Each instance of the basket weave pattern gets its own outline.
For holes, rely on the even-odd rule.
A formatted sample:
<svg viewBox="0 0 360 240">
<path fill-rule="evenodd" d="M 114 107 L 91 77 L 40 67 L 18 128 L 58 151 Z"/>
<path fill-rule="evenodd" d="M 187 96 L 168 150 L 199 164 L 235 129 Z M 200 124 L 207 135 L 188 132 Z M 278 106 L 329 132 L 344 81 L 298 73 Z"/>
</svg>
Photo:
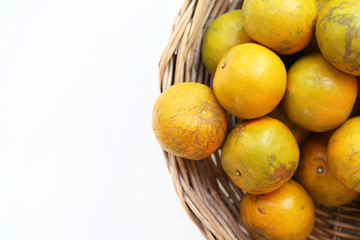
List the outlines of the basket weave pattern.
<svg viewBox="0 0 360 240">
<path fill-rule="evenodd" d="M 221 150 L 217 150 L 212 156 L 200 161 L 194 161 L 177 157 L 164 151 L 164 156 L 178 196 L 183 208 L 207 239 L 250 239 L 240 220 L 239 207 L 244 192 L 233 184 L 222 169 L 220 163 Z M 169 41 L 161 57 L 159 64 L 159 85 L 161 93 L 175 83 L 184 82 L 199 82 L 212 87 L 212 78 L 203 65 L 201 57 L 201 45 L 203 36 L 210 23 L 217 17 L 230 10 L 241 8 L 242 0 L 185 0 L 175 19 Z M 316 225 L 309 239 L 360 239 L 360 198 L 342 207 L 327 207 L 316 204 Z M 229 126 L 230 130 L 235 124 L 235 118 L 229 115 Z"/>
</svg>

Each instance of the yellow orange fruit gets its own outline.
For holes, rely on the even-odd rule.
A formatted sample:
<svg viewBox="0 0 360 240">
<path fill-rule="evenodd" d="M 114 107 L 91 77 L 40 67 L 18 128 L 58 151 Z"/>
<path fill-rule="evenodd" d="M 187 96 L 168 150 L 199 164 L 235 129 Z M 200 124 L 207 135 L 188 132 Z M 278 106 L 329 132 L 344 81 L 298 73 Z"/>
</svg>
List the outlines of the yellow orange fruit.
<svg viewBox="0 0 360 240">
<path fill-rule="evenodd" d="M 309 136 L 310 132 L 307 130 L 298 126 L 291 121 L 287 116 L 283 109 L 282 110 L 282 105 L 278 105 L 272 112 L 267 115 L 276 119 L 277 119 L 283 123 L 290 129 L 294 136 L 296 140 L 299 145 Z"/>
<path fill-rule="evenodd" d="M 268 194 L 259 195 L 245 194 L 240 206 L 240 216 L 245 227 L 253 239 L 258 240 L 270 239 L 293 240 L 305 240 L 312 230 L 315 222 L 315 208 L 313 200 L 304 188 L 300 184 L 293 180 L 290 180 L 278 189 Z"/>
<path fill-rule="evenodd" d="M 360 76 L 360 32 L 359 28 L 360 22 L 360 1 L 356 0 L 332 0 L 325 5 L 320 12 L 316 25 L 316 36 L 319 48 L 327 61 L 340 70 L 353 75 Z"/>
<path fill-rule="evenodd" d="M 261 117 L 272 111 L 278 104 L 284 95 L 286 87 L 286 70 L 284 65 L 280 58 L 272 51 L 265 47 L 254 43 L 244 43 L 231 48 L 220 61 L 213 80 L 213 88 L 217 99 L 224 108 L 234 116 L 244 119 L 249 119 Z"/>
<path fill-rule="evenodd" d="M 352 191 L 344 186 L 336 177 L 333 172 L 329 170 L 327 155 L 327 144 L 332 132 L 326 132 L 324 133 L 316 133 L 311 135 L 303 144 L 300 149 L 300 161 L 296 172 L 294 176 L 297 181 L 302 184 L 312 197 L 315 202 L 329 206 L 339 206 L 350 202 L 358 197 L 359 193 Z"/>
<path fill-rule="evenodd" d="M 338 180 L 345 186 L 349 189 L 360 193 L 360 143 L 360 116 L 349 119 L 337 129 L 335 131 L 330 138 L 328 145 L 328 157 L 329 167 L 331 171 L 333 171 Z"/>
<path fill-rule="evenodd" d="M 299 150 L 298 145 L 292 133 L 283 123 L 276 119 L 267 116 L 258 119 L 245 121 L 237 125 L 228 135 L 222 147 L 221 158 L 221 163 L 224 170 L 233 182 L 240 188 L 252 194 L 261 194 L 270 192 L 278 188 L 292 177 L 297 167 L 299 159 Z"/>
<path fill-rule="evenodd" d="M 242 11 L 239 9 L 228 12 L 215 19 L 209 26 L 204 36 L 202 46 L 202 56 L 204 64 L 206 68 L 210 74 L 214 75 L 217 66 L 220 60 L 229 49 L 237 45 L 242 43 L 253 42 L 244 30 L 242 16 Z"/>
<path fill-rule="evenodd" d="M 317 8 L 315 0 L 245 0 L 242 6 L 244 26 L 246 31 L 250 37 L 257 42 L 272 49 L 279 54 L 293 54 L 303 49 L 310 42 L 314 29 L 317 16 Z"/>
<path fill-rule="evenodd" d="M 180 83 L 173 85 L 161 94 L 156 101 L 153 108 L 152 123 L 153 130 L 157 140 L 163 149 L 175 155 L 194 160 L 202 159 L 209 156 L 221 146 L 225 138 L 227 129 L 227 114 L 217 101 L 211 89 L 205 84 L 188 82 L 186 83 Z"/>
<path fill-rule="evenodd" d="M 316 0 L 316 4 L 318 9 L 318 12 L 322 11 L 320 10 L 331 0 Z"/>
<path fill-rule="evenodd" d="M 357 93 L 357 82 L 356 77 L 345 73 L 338 70 L 326 61 L 320 53 L 314 53 L 303 57 L 296 61 L 291 67 L 288 73 L 288 78 L 287 89 L 282 103 L 284 110 L 289 118 L 297 125 L 310 131 L 319 132 L 323 132 L 331 130 L 342 124 L 349 116 L 353 108 Z"/>
</svg>

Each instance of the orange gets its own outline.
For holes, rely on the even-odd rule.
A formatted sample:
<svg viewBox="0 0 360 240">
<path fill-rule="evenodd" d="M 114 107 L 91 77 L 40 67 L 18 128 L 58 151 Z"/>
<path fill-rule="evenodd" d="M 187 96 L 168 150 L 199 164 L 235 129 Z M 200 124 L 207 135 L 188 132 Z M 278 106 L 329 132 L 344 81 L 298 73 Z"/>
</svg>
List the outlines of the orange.
<svg viewBox="0 0 360 240">
<path fill-rule="evenodd" d="M 267 116 L 258 119 L 245 121 L 237 125 L 228 135 L 223 145 L 221 155 L 221 163 L 224 170 L 233 182 L 240 188 L 247 192 L 254 194 L 261 194 L 270 192 L 278 188 L 290 179 L 294 174 L 298 164 L 299 158 L 299 149 L 296 141 L 290 130 L 280 121 Z"/>
<path fill-rule="evenodd" d="M 195 160 L 202 159 L 209 156 L 220 147 L 225 138 L 227 129 L 227 114 L 217 101 L 211 89 L 205 84 L 188 82 L 186 83 L 179 83 L 172 86 L 162 93 L 156 101 L 153 108 L 152 123 L 153 130 L 157 140 L 163 149 L 177 156 Z"/>
<path fill-rule="evenodd" d="M 308 137 L 310 132 L 307 130 L 296 125 L 288 118 L 286 114 L 283 110 L 281 105 L 278 105 L 272 112 L 267 115 L 276 119 L 277 119 L 283 123 L 290 129 L 294 136 L 296 140 L 299 145 Z"/>
<path fill-rule="evenodd" d="M 284 110 L 289 118 L 297 125 L 310 131 L 319 132 L 323 132 L 331 130 L 342 124 L 349 116 L 353 108 L 357 93 L 357 82 L 356 77 L 345 73 L 338 70 L 327 62 L 320 53 L 314 53 L 303 57 L 296 61 L 289 70 L 287 88 L 284 98 L 282 102 Z"/>
<path fill-rule="evenodd" d="M 322 11 L 320 10 L 331 0 L 316 0 L 316 4 L 317 6 L 318 12 Z"/>
<path fill-rule="evenodd" d="M 278 104 L 284 95 L 286 87 L 286 70 L 284 65 L 280 58 L 272 51 L 267 48 L 255 43 L 245 43 L 234 47 L 229 50 L 220 61 L 213 80 L 213 88 L 217 99 L 224 108 L 233 115 L 240 118 L 247 119 L 257 118 L 265 115 L 272 111 Z"/>
<path fill-rule="evenodd" d="M 294 180 L 290 180 L 278 189 L 268 194 L 260 195 L 245 194 L 240 206 L 240 216 L 245 227 L 253 239 L 257 240 L 270 239 L 293 240 L 305 240 L 312 230 L 315 222 L 315 208 L 314 203 L 310 196 L 302 186 Z"/>
<path fill-rule="evenodd" d="M 340 70 L 350 74 L 360 76 L 360 33 L 359 29 L 360 21 L 360 1 L 356 0 L 333 0 L 326 4 L 320 12 L 319 15 L 316 26 L 316 36 L 319 47 L 326 60 Z"/>
<path fill-rule="evenodd" d="M 310 136 L 303 144 L 300 149 L 300 158 L 299 165 L 295 174 L 295 179 L 305 187 L 305 188 L 310 194 L 315 202 L 329 206 L 339 206 L 350 202 L 356 198 L 359 194 L 359 193 L 352 191 L 339 182 L 339 181 L 329 169 L 327 155 L 327 144 L 332 132 L 327 132 L 323 133 L 316 133 Z"/>
<path fill-rule="evenodd" d="M 315 0 L 245 0 L 242 8 L 244 25 L 246 31 L 250 37 L 257 42 L 272 49 L 279 54 L 293 54 L 303 49 L 310 42 L 314 29 L 317 16 L 317 8 Z"/>
<path fill-rule="evenodd" d="M 206 31 L 203 41 L 202 46 L 202 56 L 204 64 L 206 68 L 210 74 L 214 75 L 217 66 L 220 60 L 229 49 L 239 44 L 249 42 L 253 42 L 244 30 L 241 10 L 237 9 L 226 13 L 215 19 L 210 25 Z"/>
<path fill-rule="evenodd" d="M 349 119 L 336 130 L 330 138 L 328 145 L 328 157 L 329 167 L 331 171 L 333 171 L 338 180 L 348 188 L 353 191 L 360 192 L 360 148 L 360 116 Z"/>
</svg>

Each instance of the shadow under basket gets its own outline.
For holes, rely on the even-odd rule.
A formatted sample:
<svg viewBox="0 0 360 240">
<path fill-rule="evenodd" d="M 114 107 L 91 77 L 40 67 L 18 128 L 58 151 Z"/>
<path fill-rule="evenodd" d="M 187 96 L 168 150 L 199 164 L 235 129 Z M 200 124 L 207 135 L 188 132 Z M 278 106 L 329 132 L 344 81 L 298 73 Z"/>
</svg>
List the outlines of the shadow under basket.
<svg viewBox="0 0 360 240">
<path fill-rule="evenodd" d="M 177 157 L 164 151 L 164 156 L 178 196 L 183 208 L 207 239 L 251 239 L 242 225 L 239 213 L 239 206 L 244 192 L 233 184 L 220 166 L 220 159 L 221 151 L 219 148 L 211 157 L 198 161 L 194 161 Z M 175 18 L 168 44 L 162 54 L 159 64 L 159 82 L 160 92 L 164 91 L 172 85 L 181 82 L 199 82 L 212 87 L 212 78 L 203 65 L 201 57 L 201 46 L 204 33 L 211 22 L 217 17 L 228 11 L 241 8 L 242 0 L 221 0 L 217 1 L 205 0 L 185 0 Z M 360 198 L 349 204 L 338 207 L 326 207 L 322 205 L 316 204 L 316 224 L 308 239 L 360 239 Z M 234 117 L 229 116 L 229 129 L 233 127 L 236 121 Z"/>
</svg>

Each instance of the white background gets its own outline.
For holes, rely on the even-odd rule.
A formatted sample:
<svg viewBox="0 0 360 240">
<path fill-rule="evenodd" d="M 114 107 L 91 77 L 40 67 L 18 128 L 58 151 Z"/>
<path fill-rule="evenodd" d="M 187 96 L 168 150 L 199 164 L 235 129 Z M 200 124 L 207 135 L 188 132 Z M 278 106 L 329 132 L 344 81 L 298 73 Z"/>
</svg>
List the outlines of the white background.
<svg viewBox="0 0 360 240">
<path fill-rule="evenodd" d="M 106 239 L 204 239 L 200 232 L 183 210 L 177 197 L 160 148 L 153 135 L 151 125 L 151 115 L 153 103 L 158 95 L 158 61 L 168 39 L 174 18 L 183 1 L 179 0 L 128 1 L 110 0 L 36 0 L 32 1 L 18 0 L 0 0 L 0 239 L 9 240 Z"/>
</svg>

